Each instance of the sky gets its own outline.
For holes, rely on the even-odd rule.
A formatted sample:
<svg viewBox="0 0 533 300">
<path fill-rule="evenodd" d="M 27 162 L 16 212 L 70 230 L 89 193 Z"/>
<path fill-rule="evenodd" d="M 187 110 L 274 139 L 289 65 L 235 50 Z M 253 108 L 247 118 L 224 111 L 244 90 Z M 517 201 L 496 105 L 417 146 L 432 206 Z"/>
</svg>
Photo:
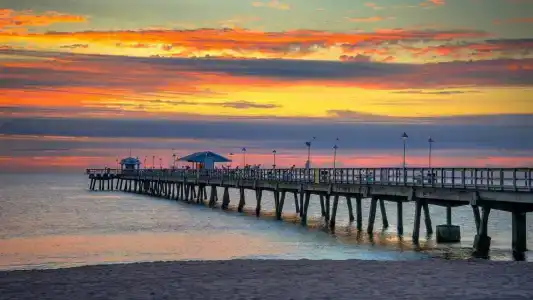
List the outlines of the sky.
<svg viewBox="0 0 533 300">
<path fill-rule="evenodd" d="M 306 141 L 312 140 L 312 166 L 332 167 L 333 147 L 337 143 L 337 167 L 399 167 L 402 163 L 403 147 L 401 134 L 407 132 L 407 166 L 427 168 L 429 161 L 429 137 L 433 138 L 432 165 L 443 167 L 532 167 L 533 157 L 533 0 L 227 0 L 223 1 L 205 0 L 0 0 L 0 171 L 79 171 L 91 167 L 116 166 L 116 161 L 132 153 L 148 167 L 173 164 L 173 154 L 179 157 L 198 151 L 211 150 L 232 158 L 232 166 L 243 165 L 242 148 L 247 148 L 247 163 L 271 167 L 275 150 L 278 167 L 303 166 L 307 158 Z"/>
</svg>

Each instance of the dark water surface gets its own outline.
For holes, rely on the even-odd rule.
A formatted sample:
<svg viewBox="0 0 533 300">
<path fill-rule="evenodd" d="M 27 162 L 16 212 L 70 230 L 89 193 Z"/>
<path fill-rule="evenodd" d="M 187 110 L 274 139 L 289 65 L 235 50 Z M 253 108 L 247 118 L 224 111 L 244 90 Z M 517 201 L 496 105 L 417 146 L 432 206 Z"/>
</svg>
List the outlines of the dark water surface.
<svg viewBox="0 0 533 300">
<path fill-rule="evenodd" d="M 56 268 L 92 264 L 171 260 L 221 260 L 238 258 L 277 259 L 348 259 L 393 260 L 426 259 L 432 255 L 450 252 L 453 257 L 464 258 L 472 245 L 475 229 L 471 210 L 467 207 L 453 209 L 453 224 L 461 225 L 462 243 L 454 245 L 451 251 L 441 245 L 437 250 L 432 237 L 422 243 L 425 251 L 419 252 L 413 251 L 410 240 L 414 210 L 411 204 L 404 205 L 405 240 L 399 239 L 395 233 L 396 224 L 395 205 L 387 205 L 389 230 L 375 233 L 371 239 L 365 234 L 359 234 L 349 222 L 344 199 L 340 200 L 336 234 L 332 235 L 321 229 L 319 198 L 313 198 L 310 207 L 311 220 L 309 228 L 301 227 L 294 213 L 294 200 L 289 194 L 286 200 L 284 222 L 273 220 L 273 199 L 271 193 L 263 193 L 263 216 L 259 219 L 252 216 L 255 206 L 255 194 L 248 191 L 248 211 L 243 215 L 236 212 L 234 207 L 228 212 L 197 205 L 119 192 L 88 192 L 87 179 L 83 174 L 53 175 L 1 174 L 0 179 L 0 269 Z M 489 221 L 489 234 L 492 238 L 492 259 L 508 261 L 511 257 L 511 218 L 509 213 L 493 211 Z M 430 207 L 434 226 L 445 223 L 445 208 Z M 368 215 L 369 201 L 363 200 L 364 227 Z M 381 217 L 378 211 L 375 229 L 379 230 L 381 226 Z M 231 197 L 234 205 L 238 197 L 237 192 L 232 190 Z M 528 223 L 528 233 L 533 229 L 533 223 L 530 217 Z M 533 239 L 529 239 L 528 248 L 533 249 Z"/>
</svg>

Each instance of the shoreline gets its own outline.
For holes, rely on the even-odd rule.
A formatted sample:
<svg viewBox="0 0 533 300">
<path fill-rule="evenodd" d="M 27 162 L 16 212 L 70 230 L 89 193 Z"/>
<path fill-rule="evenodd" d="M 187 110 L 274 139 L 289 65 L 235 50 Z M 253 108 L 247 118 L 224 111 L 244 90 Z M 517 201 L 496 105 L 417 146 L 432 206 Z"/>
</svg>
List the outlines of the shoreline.
<svg viewBox="0 0 533 300">
<path fill-rule="evenodd" d="M 533 298 L 533 265 L 526 262 L 512 262 L 477 260 L 447 260 L 435 258 L 426 260 L 406 261 L 334 260 L 242 260 L 157 262 L 97 265 L 57 269 L 0 271 L 0 299 L 115 299 L 275 299 L 363 299 L 413 299 L 417 298 L 446 299 L 500 299 Z"/>
</svg>

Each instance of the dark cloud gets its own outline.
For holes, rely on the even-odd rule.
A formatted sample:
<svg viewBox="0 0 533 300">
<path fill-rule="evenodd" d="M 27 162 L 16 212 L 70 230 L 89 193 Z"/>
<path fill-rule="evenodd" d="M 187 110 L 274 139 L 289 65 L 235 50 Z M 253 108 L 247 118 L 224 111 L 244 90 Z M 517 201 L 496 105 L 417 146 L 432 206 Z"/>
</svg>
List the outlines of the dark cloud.
<svg viewBox="0 0 533 300">
<path fill-rule="evenodd" d="M 294 149 L 300 149 L 305 141 L 312 136 L 317 136 L 316 149 L 330 149 L 335 137 L 341 138 L 343 148 L 355 149 L 396 149 L 400 144 L 400 134 L 405 131 L 409 133 L 409 148 L 427 148 L 427 136 L 432 136 L 437 142 L 438 147 L 442 149 L 454 149 L 533 150 L 533 115 L 505 115 L 503 116 L 473 116 L 441 118 L 433 122 L 385 123 L 381 122 L 366 123 L 333 122 L 325 120 L 291 119 L 256 120 L 224 120 L 220 119 L 202 120 L 131 120 L 81 119 L 52 119 L 48 118 L 34 119 L 4 119 L 3 124 L 0 128 L 0 134 L 9 135 L 92 137 L 117 138 L 133 138 L 139 143 L 152 138 L 179 139 L 195 139 L 212 141 L 212 146 L 221 147 L 227 144 L 252 144 L 258 147 Z"/>
<path fill-rule="evenodd" d="M 533 59 L 503 59 L 472 61 L 459 61 L 440 63 L 420 64 L 365 62 L 340 62 L 272 59 L 268 60 L 240 60 L 160 58 L 143 58 L 70 54 L 58 57 L 72 62 L 63 67 L 49 68 L 41 65 L 20 67 L 16 66 L 8 66 L 0 70 L 3 79 L 0 83 L 0 88 L 31 89 L 42 87 L 98 87 L 122 89 L 126 88 L 138 92 L 148 92 L 173 86 L 178 87 L 185 93 L 197 94 L 196 83 L 201 82 L 203 73 L 212 76 L 229 76 L 246 79 L 276 80 L 286 85 L 296 84 L 300 81 L 349 85 L 385 89 L 406 89 L 445 88 L 471 86 L 533 86 L 533 68 L 516 66 L 532 66 Z M 0 54 L 11 55 L 24 54 L 45 56 L 45 54 L 34 54 L 26 52 L 0 50 Z M 439 92 L 442 94 L 455 92 Z"/>
</svg>

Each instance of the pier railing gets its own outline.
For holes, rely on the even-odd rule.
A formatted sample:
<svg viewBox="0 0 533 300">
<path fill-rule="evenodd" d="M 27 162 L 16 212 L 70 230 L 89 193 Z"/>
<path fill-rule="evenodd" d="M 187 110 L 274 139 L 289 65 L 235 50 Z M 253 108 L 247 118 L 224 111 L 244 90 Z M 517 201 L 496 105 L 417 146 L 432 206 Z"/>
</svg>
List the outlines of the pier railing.
<svg viewBox="0 0 533 300">
<path fill-rule="evenodd" d="M 203 170 L 181 169 L 150 169 L 128 170 L 106 169 L 87 169 L 87 174 L 104 176 L 104 174 L 134 176 L 138 177 L 177 178 L 225 180 L 253 180 L 295 183 L 335 184 L 394 185 L 430 187 L 513 191 L 533 191 L 533 168 L 387 168 L 326 168 L 304 169 L 291 168 L 293 169 L 225 169 Z"/>
</svg>

